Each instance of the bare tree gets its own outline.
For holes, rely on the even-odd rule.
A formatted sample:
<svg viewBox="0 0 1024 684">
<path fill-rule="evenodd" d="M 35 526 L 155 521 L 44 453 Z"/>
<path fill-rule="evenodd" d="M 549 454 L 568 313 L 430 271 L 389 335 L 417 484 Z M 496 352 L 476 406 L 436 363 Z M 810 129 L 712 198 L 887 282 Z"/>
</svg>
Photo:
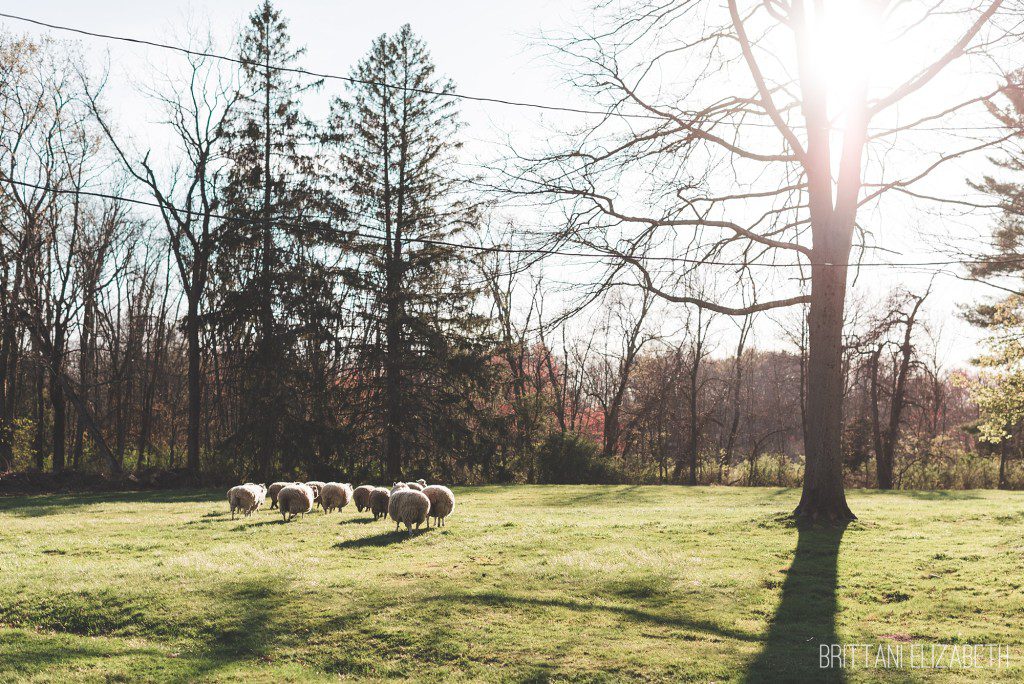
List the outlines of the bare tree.
<svg viewBox="0 0 1024 684">
<path fill-rule="evenodd" d="M 567 224 L 550 234 L 551 245 L 578 246 L 606 254 L 607 273 L 593 287 L 607 287 L 631 270 L 647 290 L 668 301 L 729 315 L 743 315 L 800 304 L 808 305 L 806 477 L 796 515 L 838 521 L 854 517 L 846 503 L 841 459 L 844 308 L 853 247 L 867 235 L 857 218 L 889 196 L 936 199 L 924 181 L 949 162 L 1007 139 L 999 132 L 937 137 L 936 128 L 960 124 L 1000 91 L 995 76 L 984 79 L 1000 49 L 1014 41 L 1015 13 L 1000 0 L 939 0 L 926 6 L 883 0 L 763 0 L 759 2 L 676 0 L 628 4 L 599 3 L 594 12 L 597 30 L 556 42 L 559 58 L 576 72 L 571 80 L 607 107 L 607 114 L 544 154 L 521 155 L 510 180 L 515 191 L 557 200 L 568 209 Z M 706 298 L 688 288 L 693 271 L 705 272 L 704 280 L 737 281 L 732 297 Z M 753 297 L 753 285 L 780 293 L 770 300 Z M 905 45 L 927 45 L 921 49 L 900 53 Z"/>
<path fill-rule="evenodd" d="M 601 411 L 603 419 L 602 436 L 602 456 L 610 458 L 618 453 L 623 430 L 623 414 L 632 373 L 644 348 L 658 337 L 650 328 L 649 314 L 654 303 L 654 297 L 645 291 L 636 304 L 624 299 L 621 292 L 615 292 L 616 297 L 606 305 L 608 318 L 603 327 L 603 336 L 606 342 L 605 349 L 597 351 L 589 369 L 589 393 Z M 613 340 L 620 340 L 619 349 L 613 349 L 607 343 Z"/>
<path fill-rule="evenodd" d="M 208 288 L 211 264 L 217 242 L 220 172 L 219 147 L 225 132 L 225 125 L 239 96 L 231 78 L 217 68 L 218 61 L 196 54 L 188 54 L 188 71 L 183 78 L 167 77 L 161 89 L 147 89 L 149 97 L 162 108 L 166 117 L 163 124 L 173 133 L 176 152 L 167 173 L 153 162 L 151 150 L 141 154 L 131 151 L 117 137 L 98 99 L 98 89 L 89 94 L 93 112 L 128 172 L 148 190 L 157 204 L 174 259 L 185 301 L 184 331 L 187 345 L 188 373 L 188 411 L 186 468 L 194 474 L 199 470 L 203 404 L 201 315 Z"/>
</svg>

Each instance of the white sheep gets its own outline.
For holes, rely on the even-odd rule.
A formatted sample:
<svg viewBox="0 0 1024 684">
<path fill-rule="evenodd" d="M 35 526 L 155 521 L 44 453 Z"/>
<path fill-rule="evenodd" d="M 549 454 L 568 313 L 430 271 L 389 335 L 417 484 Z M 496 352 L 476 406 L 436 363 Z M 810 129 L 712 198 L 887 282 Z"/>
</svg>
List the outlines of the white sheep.
<svg viewBox="0 0 1024 684">
<path fill-rule="evenodd" d="M 392 487 L 389 493 L 393 494 L 397 491 L 408 488 L 407 484 L 403 482 L 394 482 Z"/>
<path fill-rule="evenodd" d="M 280 490 L 286 486 L 293 484 L 297 484 L 292 482 L 278 481 L 269 485 L 267 489 L 267 493 L 271 500 L 271 509 L 277 508 L 277 497 Z"/>
<path fill-rule="evenodd" d="M 296 515 L 308 513 L 313 510 L 314 493 L 312 488 L 305 483 L 287 485 L 278 492 L 278 504 L 284 520 L 292 520 Z"/>
<path fill-rule="evenodd" d="M 375 487 L 371 493 L 369 502 L 369 506 L 375 520 L 382 517 L 386 518 L 388 513 L 390 497 L 390 492 L 387 488 L 381 487 Z"/>
<path fill-rule="evenodd" d="M 352 500 L 353 494 L 351 484 L 347 483 L 327 482 L 321 490 L 320 495 L 320 504 L 326 514 L 331 512 L 335 509 L 341 510 Z"/>
<path fill-rule="evenodd" d="M 247 518 L 262 506 L 265 501 L 266 493 L 266 486 L 252 483 L 246 483 L 231 488 L 227 493 L 227 497 L 230 505 L 232 519 L 233 521 L 236 511 L 241 511 Z"/>
<path fill-rule="evenodd" d="M 430 508 L 430 500 L 420 491 L 406 488 L 393 492 L 390 498 L 388 509 L 388 513 L 391 519 L 396 522 L 396 532 L 401 524 L 405 524 L 411 537 L 413 524 L 418 529 L 421 524 L 426 522 Z"/>
<path fill-rule="evenodd" d="M 441 526 L 445 525 L 445 518 L 453 512 L 455 507 L 455 498 L 453 492 L 447 487 L 440 485 L 431 485 L 424 488 L 423 493 L 428 499 L 430 503 L 429 517 L 434 518 L 437 526 Z"/>
<path fill-rule="evenodd" d="M 314 494 L 314 503 L 318 505 L 320 504 L 320 495 L 321 491 L 326 483 L 322 481 L 307 481 L 305 484 L 313 490 Z"/>
<path fill-rule="evenodd" d="M 405 483 L 407 488 L 417 491 L 422 491 L 424 488 L 426 486 L 418 481 L 412 482 Z"/>
<path fill-rule="evenodd" d="M 370 508 L 370 496 L 374 489 L 373 485 L 361 485 L 354 490 L 353 495 L 353 501 L 359 513 Z"/>
</svg>

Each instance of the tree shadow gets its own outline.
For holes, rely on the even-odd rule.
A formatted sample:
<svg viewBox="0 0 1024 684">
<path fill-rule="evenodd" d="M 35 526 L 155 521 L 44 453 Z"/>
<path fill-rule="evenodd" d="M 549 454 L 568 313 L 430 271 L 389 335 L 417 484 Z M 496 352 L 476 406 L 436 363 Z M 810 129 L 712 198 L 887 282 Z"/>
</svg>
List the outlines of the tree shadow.
<svg viewBox="0 0 1024 684">
<path fill-rule="evenodd" d="M 923 500 L 936 501 L 973 500 L 983 498 L 977 491 L 967 490 L 900 490 L 896 489 L 890 490 L 867 489 L 858 491 L 858 494 L 873 496 L 900 496 Z"/>
<path fill-rule="evenodd" d="M 0 513 L 7 513 L 23 517 L 37 517 L 74 512 L 87 506 L 115 503 L 208 503 L 224 500 L 224 492 L 209 490 L 173 490 L 171 491 L 154 491 L 58 494 L 19 496 L 0 496 Z"/>
<path fill-rule="evenodd" d="M 698 632 L 744 641 L 755 641 L 756 637 L 751 634 L 680 614 L 663 614 L 623 605 L 612 605 L 553 598 L 540 598 L 517 595 L 496 591 L 471 593 L 449 593 L 427 597 L 422 601 L 439 602 L 454 604 L 468 604 L 472 603 L 492 607 L 508 607 L 517 608 L 527 605 L 568 609 L 580 613 L 609 613 L 617 615 L 621 618 L 635 623 L 687 629 Z"/>
<path fill-rule="evenodd" d="M 597 485 L 550 485 L 558 488 L 559 492 L 544 496 L 543 502 L 544 506 L 559 507 L 573 507 L 584 505 L 625 503 L 632 506 L 650 501 L 650 497 L 660 493 L 653 487 L 644 487 L 640 485 L 617 486 Z"/>
<path fill-rule="evenodd" d="M 747 671 L 744 681 L 754 683 L 769 681 L 817 681 L 844 682 L 846 677 L 841 669 L 822 669 L 819 664 L 819 645 L 838 643 L 836 631 L 837 595 L 837 566 L 840 543 L 846 528 L 844 524 L 836 527 L 799 526 L 796 550 L 781 591 L 781 599 L 763 640 L 764 646 Z"/>
<path fill-rule="evenodd" d="M 4 629 L 0 645 L 0 676 L 5 681 L 19 681 L 47 676 L 50 667 L 63 666 L 78 667 L 80 663 L 109 662 L 109 658 L 129 658 L 134 662 L 148 662 L 166 659 L 166 655 L 155 648 L 127 646 L 118 642 L 105 642 L 99 639 L 78 637 L 72 635 L 39 633 L 21 629 Z"/>
</svg>

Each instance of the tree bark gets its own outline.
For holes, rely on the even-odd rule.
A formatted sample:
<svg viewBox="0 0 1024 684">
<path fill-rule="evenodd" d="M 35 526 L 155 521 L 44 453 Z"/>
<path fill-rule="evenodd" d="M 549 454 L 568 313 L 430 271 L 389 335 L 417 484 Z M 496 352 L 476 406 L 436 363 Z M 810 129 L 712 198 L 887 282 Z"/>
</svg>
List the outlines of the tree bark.
<svg viewBox="0 0 1024 684">
<path fill-rule="evenodd" d="M 200 469 L 200 440 L 202 413 L 201 349 L 198 313 L 198 297 L 190 298 L 186 320 L 187 354 L 188 367 L 187 376 L 187 401 L 188 405 L 187 418 L 187 449 L 186 466 L 189 473 L 197 475 Z"/>
<path fill-rule="evenodd" d="M 836 266 L 819 263 L 813 266 L 811 301 L 808 316 L 809 340 L 807 415 L 808 419 L 805 473 L 802 495 L 795 516 L 836 522 L 855 518 L 845 500 L 841 449 L 843 384 L 842 341 L 843 316 L 846 292 L 846 269 L 844 260 L 828 260 Z"/>
<path fill-rule="evenodd" d="M 52 469 L 55 474 L 63 471 L 65 466 L 66 402 L 59 376 L 63 367 L 64 331 L 62 322 L 57 322 L 53 349 L 54 353 L 50 360 L 50 400 L 53 410 L 52 441 Z"/>
</svg>

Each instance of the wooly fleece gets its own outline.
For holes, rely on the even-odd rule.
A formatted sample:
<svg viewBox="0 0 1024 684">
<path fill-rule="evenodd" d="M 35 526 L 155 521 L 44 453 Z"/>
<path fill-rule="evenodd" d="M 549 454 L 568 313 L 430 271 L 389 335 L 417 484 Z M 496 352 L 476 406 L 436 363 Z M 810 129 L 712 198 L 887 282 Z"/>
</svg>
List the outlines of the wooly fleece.
<svg viewBox="0 0 1024 684">
<path fill-rule="evenodd" d="M 369 502 L 369 506 L 375 520 L 387 516 L 389 507 L 390 497 L 390 493 L 388 489 L 383 487 L 376 487 L 371 493 Z"/>
<path fill-rule="evenodd" d="M 281 489 L 293 483 L 291 482 L 280 481 L 270 484 L 267 490 L 267 493 L 271 500 L 271 509 L 277 508 L 277 496 Z"/>
<path fill-rule="evenodd" d="M 423 490 L 423 494 L 427 497 L 430 502 L 429 518 L 434 518 L 437 525 L 441 526 L 445 524 L 445 518 L 454 511 L 455 503 L 455 498 L 453 492 L 447 487 L 440 485 L 430 485 Z"/>
<path fill-rule="evenodd" d="M 227 496 L 231 510 L 232 520 L 236 511 L 240 511 L 247 517 L 257 510 L 264 503 L 266 495 L 266 490 L 264 486 L 251 483 L 235 486 L 228 491 Z"/>
<path fill-rule="evenodd" d="M 278 495 L 278 505 L 284 519 L 291 520 L 297 515 L 312 512 L 314 503 L 314 493 L 312 488 L 305 484 L 292 484 L 281 489 Z"/>
<path fill-rule="evenodd" d="M 402 489 L 393 493 L 390 498 L 388 512 L 391 519 L 396 522 L 396 532 L 401 524 L 405 524 L 411 536 L 413 524 L 418 528 L 422 523 L 426 522 L 430 508 L 430 501 L 422 492 L 412 489 Z"/>
<path fill-rule="evenodd" d="M 350 484 L 346 483 L 329 482 L 325 484 L 320 493 L 320 503 L 326 514 L 336 509 L 340 511 L 352 500 L 353 492 Z"/>
<path fill-rule="evenodd" d="M 358 512 L 361 512 L 370 508 L 370 496 L 375 487 L 368 485 L 361 485 L 354 490 L 353 495 L 353 500 Z"/>
</svg>

